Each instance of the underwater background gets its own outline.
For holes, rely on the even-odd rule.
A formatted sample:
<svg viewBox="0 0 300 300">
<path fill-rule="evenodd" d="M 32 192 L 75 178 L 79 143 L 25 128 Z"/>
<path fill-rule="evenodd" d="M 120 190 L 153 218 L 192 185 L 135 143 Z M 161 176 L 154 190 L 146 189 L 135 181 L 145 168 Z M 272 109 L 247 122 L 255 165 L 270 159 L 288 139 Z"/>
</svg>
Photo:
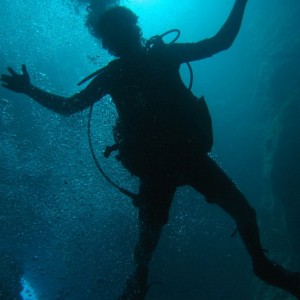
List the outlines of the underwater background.
<svg viewBox="0 0 300 300">
<path fill-rule="evenodd" d="M 120 294 L 125 280 L 133 268 L 132 252 L 137 236 L 137 212 L 129 200 L 106 182 L 96 168 L 88 146 L 87 131 L 88 111 L 67 117 L 54 114 L 25 96 L 13 93 L 0 87 L 0 299 L 79 300 L 113 300 Z M 235 181 L 257 211 L 264 247 L 268 249 L 271 258 L 295 270 L 300 270 L 300 134 L 300 0 L 249 0 L 241 30 L 233 46 L 228 50 L 208 59 L 192 63 L 195 78 L 193 92 L 198 96 L 205 95 L 213 118 L 215 143 L 212 154 Z M 203 197 L 188 187 L 178 189 L 172 206 L 169 223 L 165 228 L 158 248 L 151 263 L 149 300 L 222 300 L 285 300 L 294 299 L 284 292 L 266 285 L 253 276 L 251 262 L 238 236 L 230 237 L 236 226 L 223 211 L 205 201 Z M 77 82 L 112 59 L 91 36 L 85 25 L 86 5 L 101 10 L 107 3 L 113 4 L 119 1 L 75 0 L 2 0 L 0 6 L 0 73 L 5 73 L 8 65 L 19 71 L 22 63 L 26 64 L 34 85 L 61 95 L 68 96 L 78 91 Z M 190 0 L 182 1 L 160 0 L 129 0 L 122 2 L 137 13 L 146 39 L 176 27 L 181 30 L 180 42 L 192 42 L 214 35 L 226 19 L 233 5 L 234 0 Z M 92 139 L 99 160 L 108 174 L 119 184 L 135 192 L 139 183 L 123 169 L 113 157 L 106 159 L 101 156 L 105 146 L 112 143 L 111 129 L 117 115 L 109 97 L 96 104 L 92 118 Z M 182 79 L 188 83 L 189 77 L 187 69 L 182 66 Z M 21 297 L 22 283 L 25 288 Z"/>
</svg>

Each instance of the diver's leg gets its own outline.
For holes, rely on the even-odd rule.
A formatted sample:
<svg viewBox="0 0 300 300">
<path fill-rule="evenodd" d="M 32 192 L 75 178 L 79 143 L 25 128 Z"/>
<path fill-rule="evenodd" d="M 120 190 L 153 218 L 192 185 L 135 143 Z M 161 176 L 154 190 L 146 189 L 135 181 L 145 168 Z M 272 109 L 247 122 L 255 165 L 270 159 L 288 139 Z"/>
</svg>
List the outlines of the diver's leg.
<svg viewBox="0 0 300 300">
<path fill-rule="evenodd" d="M 123 294 L 119 299 L 122 300 L 143 300 L 147 294 L 148 288 L 148 266 L 151 260 L 153 254 L 159 241 L 163 226 L 167 223 L 169 210 L 176 187 L 175 185 L 164 182 L 162 183 L 142 182 L 140 188 L 140 202 L 138 203 L 139 213 L 139 236 L 137 244 L 136 244 L 134 253 L 135 269 L 126 282 Z"/>
<path fill-rule="evenodd" d="M 265 256 L 261 245 L 258 227 L 256 219 L 256 214 L 253 208 L 249 204 L 243 195 L 234 183 L 217 164 L 213 159 L 206 155 L 203 155 L 200 159 L 196 161 L 189 167 L 187 177 L 189 184 L 206 197 L 207 201 L 218 205 L 230 215 L 235 221 L 237 225 L 237 228 L 244 243 L 249 253 L 253 260 L 259 259 Z"/>
<path fill-rule="evenodd" d="M 256 214 L 254 210 L 249 204 L 246 199 L 234 183 L 214 161 L 210 157 L 206 156 L 198 161 L 198 165 L 194 163 L 188 171 L 192 185 L 196 189 L 207 197 L 208 201 L 217 204 L 223 209 L 235 220 L 240 236 L 244 243 L 252 259 L 255 274 L 264 281 L 268 283 L 288 291 L 299 298 L 300 296 L 300 278 L 299 273 L 290 272 L 278 265 L 268 260 L 261 245 L 259 231 L 256 218 Z M 198 166 L 198 171 L 194 170 L 190 170 Z"/>
</svg>

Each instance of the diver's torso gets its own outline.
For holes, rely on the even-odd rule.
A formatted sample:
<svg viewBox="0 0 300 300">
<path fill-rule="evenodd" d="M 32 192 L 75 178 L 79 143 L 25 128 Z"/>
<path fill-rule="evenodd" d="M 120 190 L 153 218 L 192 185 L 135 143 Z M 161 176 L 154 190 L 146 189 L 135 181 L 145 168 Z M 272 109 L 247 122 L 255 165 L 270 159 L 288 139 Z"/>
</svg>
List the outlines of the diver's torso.
<svg viewBox="0 0 300 300">
<path fill-rule="evenodd" d="M 178 130 L 186 123 L 186 127 L 192 122 L 194 111 L 193 107 L 197 100 L 185 86 L 182 81 L 179 72 L 179 66 L 163 60 L 156 55 L 150 53 L 138 58 L 134 60 L 116 60 L 112 63 L 114 71 L 110 93 L 117 108 L 121 122 L 132 128 L 141 127 L 145 130 L 149 130 L 156 135 L 163 130 L 174 131 Z"/>
<path fill-rule="evenodd" d="M 201 147 L 201 142 L 198 138 L 198 128 L 199 126 L 197 108 L 197 98 L 186 88 L 181 79 L 179 72 L 179 66 L 152 53 L 148 53 L 133 60 L 118 59 L 110 63 L 108 70 L 111 72 L 110 93 L 116 106 L 119 117 L 119 129 L 121 138 L 120 145 L 120 157 L 125 166 L 135 174 L 141 173 L 136 168 L 143 170 L 168 165 L 168 169 L 176 161 L 180 160 L 192 150 L 199 151 Z"/>
</svg>

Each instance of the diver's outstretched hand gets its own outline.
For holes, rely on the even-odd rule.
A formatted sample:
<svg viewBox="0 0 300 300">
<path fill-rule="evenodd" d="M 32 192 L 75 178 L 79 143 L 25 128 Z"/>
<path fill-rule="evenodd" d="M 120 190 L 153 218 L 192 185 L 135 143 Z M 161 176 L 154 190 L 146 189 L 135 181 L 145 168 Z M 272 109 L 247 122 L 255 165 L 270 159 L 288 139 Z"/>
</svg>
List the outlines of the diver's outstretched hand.
<svg viewBox="0 0 300 300">
<path fill-rule="evenodd" d="M 25 65 L 23 63 L 22 68 L 22 74 L 18 74 L 10 67 L 6 68 L 10 74 L 11 75 L 7 75 L 3 74 L 1 76 L 2 86 L 8 89 L 18 93 L 25 93 L 30 89 L 31 85 L 30 81 L 30 77 L 28 73 Z"/>
</svg>

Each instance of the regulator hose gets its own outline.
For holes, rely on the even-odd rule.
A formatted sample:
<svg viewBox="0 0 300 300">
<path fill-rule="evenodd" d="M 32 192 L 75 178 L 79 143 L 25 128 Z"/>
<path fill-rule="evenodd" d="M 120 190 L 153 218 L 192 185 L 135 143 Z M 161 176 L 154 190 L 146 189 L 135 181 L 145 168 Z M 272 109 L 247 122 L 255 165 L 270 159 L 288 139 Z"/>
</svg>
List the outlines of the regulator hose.
<svg viewBox="0 0 300 300">
<path fill-rule="evenodd" d="M 122 193 L 127 196 L 131 198 L 132 200 L 136 200 L 138 197 L 139 196 L 123 188 L 118 185 L 106 174 L 98 161 L 98 160 L 95 153 L 91 137 L 91 124 L 93 109 L 94 105 L 92 105 L 89 111 L 88 118 L 88 133 L 87 131 L 88 138 L 88 142 L 91 153 L 94 161 L 97 168 L 101 174 L 108 182 Z"/>
</svg>

